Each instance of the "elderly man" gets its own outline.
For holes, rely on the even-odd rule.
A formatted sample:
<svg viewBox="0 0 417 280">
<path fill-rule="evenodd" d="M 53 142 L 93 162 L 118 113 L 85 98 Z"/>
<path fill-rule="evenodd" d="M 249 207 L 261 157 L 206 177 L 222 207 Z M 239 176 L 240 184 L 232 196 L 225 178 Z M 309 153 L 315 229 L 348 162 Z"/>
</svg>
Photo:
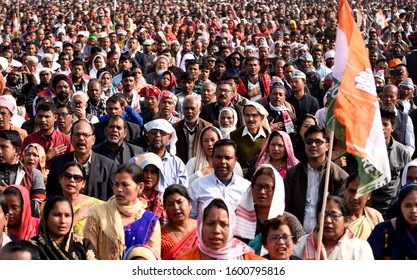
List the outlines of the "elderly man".
<svg viewBox="0 0 417 280">
<path fill-rule="evenodd" d="M 210 81 L 205 81 L 202 86 L 201 91 L 201 97 L 202 105 L 204 105 L 212 103 L 216 101 L 216 89 L 217 85 L 214 83 Z"/>
<path fill-rule="evenodd" d="M 398 110 L 396 106 L 399 96 L 398 89 L 395 85 L 391 84 L 387 84 L 383 89 L 381 97 L 382 106 L 395 111 L 396 114 L 394 130 L 392 133 L 393 138 L 400 143 L 406 146 L 412 157 L 415 149 L 415 142 L 414 127 L 411 118 L 405 113 Z"/>
<path fill-rule="evenodd" d="M 201 110 L 201 100 L 200 96 L 196 95 L 190 95 L 185 97 L 183 104 L 182 110 L 183 110 L 184 119 L 174 124 L 173 125 L 177 135 L 178 139 L 176 143 L 178 157 L 186 164 L 191 158 L 196 156 L 197 146 L 198 146 L 197 142 L 200 134 L 203 128 L 212 124 L 198 117 Z"/>
<path fill-rule="evenodd" d="M 105 134 L 107 138 L 104 142 L 93 147 L 92 150 L 97 153 L 109 158 L 109 159 L 114 160 L 117 166 L 121 165 L 128 162 L 134 156 L 143 152 L 143 149 L 137 146 L 128 143 L 124 140 L 128 132 L 127 127 L 127 123 L 120 115 L 115 115 L 110 117 L 105 128 Z"/>
<path fill-rule="evenodd" d="M 154 62 L 155 68 L 155 70 L 154 71 L 147 74 L 144 77 L 147 83 L 150 84 L 155 85 L 158 77 L 158 76 L 169 69 L 170 63 L 169 58 L 163 55 L 159 55 L 161 56 L 156 57 Z"/>
<path fill-rule="evenodd" d="M 104 115 L 106 115 L 106 101 L 107 99 L 105 95 L 103 95 L 102 87 L 100 81 L 96 79 L 93 79 L 89 81 L 87 94 L 89 98 L 87 102 L 87 106 L 86 110 L 87 114 L 91 114 L 99 118 Z"/>
<path fill-rule="evenodd" d="M 86 120 L 82 119 L 73 124 L 71 135 L 71 142 L 74 147 L 74 152 L 68 153 L 54 158 L 48 177 L 46 186 L 47 198 L 56 195 L 62 195 L 62 190 L 59 181 L 59 176 L 62 171 L 62 167 L 69 162 L 75 161 L 83 165 L 86 171 L 86 182 L 85 186 L 82 190 L 82 193 L 106 201 L 113 195 L 112 187 L 113 187 L 114 176 L 117 167 L 114 161 L 107 158 L 92 151 L 92 147 L 95 140 L 94 129 L 93 125 Z"/>
<path fill-rule="evenodd" d="M 242 106 L 232 103 L 232 100 L 236 95 L 233 84 L 231 82 L 223 80 L 217 84 L 216 93 L 216 97 L 217 101 L 212 103 L 207 104 L 203 106 L 200 115 L 201 118 L 211 123 L 215 126 L 219 128 L 219 121 L 218 121 L 220 110 L 224 107 L 230 107 L 234 109 L 237 113 L 238 117 L 238 121 L 236 125 L 238 127 L 243 125 Z"/>
<path fill-rule="evenodd" d="M 146 136 L 150 146 L 146 152 L 151 152 L 161 157 L 163 164 L 163 173 L 165 180 L 165 188 L 173 184 L 179 184 L 188 187 L 188 177 L 186 167 L 184 163 L 180 158 L 176 156 L 176 144 L 177 138 L 175 130 L 167 120 L 161 119 L 156 119 L 145 124 Z M 131 162 L 136 162 L 136 160 L 140 154 L 139 155 L 131 159 Z"/>
<path fill-rule="evenodd" d="M 188 193 L 192 202 L 192 207 L 190 215 L 192 218 L 196 218 L 199 212 L 203 211 L 202 206 L 204 203 L 212 198 L 222 197 L 236 209 L 241 199 L 248 189 L 250 182 L 242 177 L 234 173 L 233 171 L 237 161 L 237 148 L 234 142 L 229 139 L 221 139 L 216 142 L 213 147 L 213 165 L 214 173 L 208 174 L 193 181 L 188 189 Z"/>
<path fill-rule="evenodd" d="M 86 119 L 92 123 L 93 124 L 98 123 L 99 121 L 97 117 L 93 115 L 86 112 L 87 104 L 89 98 L 87 94 L 81 91 L 76 91 L 72 96 L 71 102 L 70 103 L 72 108 L 74 108 L 74 114 L 75 116 L 74 121 L 78 120 L 79 119 Z"/>
<path fill-rule="evenodd" d="M 400 82 L 398 86 L 399 88 L 399 97 L 396 106 L 399 110 L 409 115 L 410 115 L 411 111 L 417 108 L 413 101 L 415 89 L 415 87 L 411 78 L 406 78 L 406 79 Z"/>
<path fill-rule="evenodd" d="M 310 94 L 318 100 L 320 108 L 322 108 L 324 104 L 323 105 L 324 90 L 323 85 L 322 78 L 313 65 L 313 60 L 314 60 L 311 54 L 307 53 L 300 57 L 301 68 L 300 69 L 306 76 L 306 84 L 309 90 Z"/>
<path fill-rule="evenodd" d="M 264 107 L 258 103 L 248 101 L 244 107 L 243 114 L 245 125 L 238 128 L 234 131 L 230 133 L 230 139 L 236 143 L 237 147 L 237 154 L 238 160 L 245 174 L 249 165 L 249 161 L 258 155 L 269 135 L 270 131 L 269 126 L 267 121 L 268 113 Z"/>
<path fill-rule="evenodd" d="M 302 72 L 296 69 L 291 76 L 290 84 L 292 89 L 292 94 L 287 100 L 295 109 L 296 115 L 298 119 L 308 113 L 309 114 L 314 115 L 319 108 L 319 104 L 317 99 L 309 94 L 305 92 L 306 80 L 306 75 Z"/>
</svg>

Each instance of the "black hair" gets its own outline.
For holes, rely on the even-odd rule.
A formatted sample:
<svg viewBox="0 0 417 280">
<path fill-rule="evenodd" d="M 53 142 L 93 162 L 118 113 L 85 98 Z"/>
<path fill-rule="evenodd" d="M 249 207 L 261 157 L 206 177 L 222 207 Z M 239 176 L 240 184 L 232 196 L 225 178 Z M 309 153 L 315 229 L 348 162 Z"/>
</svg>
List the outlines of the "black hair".
<svg viewBox="0 0 417 280">
<path fill-rule="evenodd" d="M 399 208 L 401 208 L 401 204 L 403 201 L 408 195 L 410 193 L 414 191 L 417 191 L 417 184 L 413 183 L 409 183 L 411 184 L 407 184 L 403 186 L 402 185 L 400 192 L 399 191 L 398 204 Z"/>
<path fill-rule="evenodd" d="M 71 128 L 71 135 L 75 134 L 74 133 L 75 128 L 78 124 L 82 122 L 86 123 L 90 126 L 92 131 L 92 135 L 95 135 L 95 128 L 93 124 L 92 123 L 85 119 L 80 119 L 73 123 L 73 124 Z"/>
<path fill-rule="evenodd" d="M 120 166 L 117 170 L 115 174 L 118 174 L 124 172 L 128 173 L 131 177 L 133 181 L 137 184 L 138 184 L 144 181 L 144 174 L 143 169 L 136 164 L 132 163 L 129 162 Z"/>
<path fill-rule="evenodd" d="M 109 127 L 110 121 L 115 121 L 119 120 L 119 119 L 123 121 L 123 128 L 126 129 L 127 129 L 127 124 L 125 119 L 121 116 L 117 115 L 112 115 L 114 116 L 110 116 L 108 121 L 105 126 L 107 129 L 108 125 Z"/>
<path fill-rule="evenodd" d="M 235 157 L 237 154 L 237 146 L 235 142 L 233 140 L 229 139 L 220 139 L 213 145 L 213 149 L 212 154 L 214 155 L 216 149 L 223 146 L 232 146 L 235 152 Z"/>
<path fill-rule="evenodd" d="M 228 210 L 226 203 L 223 200 L 219 198 L 215 198 L 210 202 L 204 210 L 203 215 L 203 221 L 207 218 L 209 211 L 213 208 L 224 209 L 229 215 Z"/>
<path fill-rule="evenodd" d="M 73 161 L 65 164 L 61 169 L 60 175 L 62 175 L 68 168 L 73 167 L 77 167 L 81 171 L 84 178 L 84 181 L 87 176 L 86 171 L 83 165 L 75 161 Z"/>
<path fill-rule="evenodd" d="M 37 113 L 37 114 L 41 111 L 47 112 L 50 111 L 55 115 L 56 115 L 56 107 L 53 102 L 45 102 L 43 103 L 38 105 L 36 109 Z"/>
<path fill-rule="evenodd" d="M 70 103 L 64 104 L 59 103 L 57 107 L 57 110 L 61 108 L 65 108 L 69 111 L 67 112 L 72 115 L 74 113 L 74 109 L 71 105 Z"/>
<path fill-rule="evenodd" d="M 164 206 L 169 196 L 176 194 L 178 194 L 187 199 L 187 200 L 190 204 L 192 201 L 192 200 L 187 191 L 187 190 L 188 189 L 183 186 L 178 184 L 174 184 L 169 186 L 164 190 L 163 198 Z"/>
<path fill-rule="evenodd" d="M 0 255 L 0 260 L 15 260 L 12 258 L 12 254 L 16 252 L 29 252 L 31 256 L 31 260 L 39 260 L 40 258 L 39 250 L 38 250 L 37 246 L 26 240 L 16 240 L 18 241 L 13 241 L 6 244 L 2 249 Z"/>
<path fill-rule="evenodd" d="M 82 60 L 78 59 L 76 59 L 72 61 L 71 64 L 73 70 L 75 66 L 82 66 L 82 67 L 85 72 L 85 64 Z"/>
<path fill-rule="evenodd" d="M 334 202 L 338 205 L 340 209 L 345 220 L 346 221 L 348 221 L 349 218 L 352 214 L 347 202 L 344 198 L 339 196 L 333 195 L 329 195 L 326 200 L 327 204 L 328 204 L 333 201 Z M 322 199 L 320 199 L 318 204 L 317 205 L 317 217 L 319 217 L 321 208 L 322 206 Z"/>
<path fill-rule="evenodd" d="M 274 218 L 267 220 L 262 224 L 261 235 L 261 242 L 263 246 L 266 246 L 268 237 L 268 232 L 271 230 L 275 230 L 279 228 L 280 226 L 285 225 L 290 229 L 292 237 L 294 244 L 297 242 L 297 237 L 294 232 L 291 221 L 290 219 L 283 215 L 279 215 L 275 218 Z"/>
<path fill-rule="evenodd" d="M 183 81 L 194 81 L 194 77 L 195 79 L 194 75 L 188 72 L 185 72 L 181 74 L 180 79 L 181 83 Z"/>
<path fill-rule="evenodd" d="M 9 213 L 9 210 L 7 202 L 5 197 L 3 193 L 1 191 L 0 194 L 0 207 L 2 210 L 4 214 L 5 215 Z"/>
<path fill-rule="evenodd" d="M 20 149 L 22 145 L 22 141 L 20 136 L 18 132 L 15 130 L 1 130 L 0 133 L 0 138 L 2 138 L 6 140 L 10 140 L 10 141 L 14 148 L 18 148 Z"/>
<path fill-rule="evenodd" d="M 395 111 L 386 107 L 381 107 L 380 110 L 381 118 L 389 119 L 389 120 L 393 126 L 395 124 L 395 120 L 396 116 Z"/>
<path fill-rule="evenodd" d="M 323 128 L 317 125 L 312 125 L 305 131 L 304 136 L 305 139 L 308 138 L 309 135 L 313 133 L 322 133 L 323 137 L 326 141 L 327 143 L 330 140 L 328 134 L 327 136 L 326 128 L 323 127 Z"/>
<path fill-rule="evenodd" d="M 61 195 L 57 195 L 49 198 L 46 201 L 43 208 L 43 211 L 41 219 L 43 219 L 46 225 L 47 225 L 47 221 L 50 213 L 55 206 L 57 202 L 67 202 L 71 209 L 72 218 L 71 229 L 74 217 L 74 213 L 71 201 L 66 197 Z"/>
</svg>

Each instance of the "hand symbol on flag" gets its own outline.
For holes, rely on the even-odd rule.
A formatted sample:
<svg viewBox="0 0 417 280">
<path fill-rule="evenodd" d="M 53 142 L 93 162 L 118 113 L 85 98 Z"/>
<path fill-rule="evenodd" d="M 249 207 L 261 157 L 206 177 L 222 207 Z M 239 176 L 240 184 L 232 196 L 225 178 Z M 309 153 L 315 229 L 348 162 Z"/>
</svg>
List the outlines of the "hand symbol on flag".
<svg viewBox="0 0 417 280">
<path fill-rule="evenodd" d="M 376 89 L 374 77 L 371 69 L 366 67 L 364 71 L 360 71 L 358 76 L 355 77 L 356 87 L 358 89 L 366 92 L 372 95 L 376 96 Z"/>
</svg>

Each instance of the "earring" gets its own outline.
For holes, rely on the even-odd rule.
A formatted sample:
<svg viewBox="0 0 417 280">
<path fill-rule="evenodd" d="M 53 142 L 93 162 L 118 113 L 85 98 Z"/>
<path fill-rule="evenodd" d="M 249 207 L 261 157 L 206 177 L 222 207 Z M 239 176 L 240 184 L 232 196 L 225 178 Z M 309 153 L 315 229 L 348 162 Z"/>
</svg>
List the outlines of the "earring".
<svg viewBox="0 0 417 280">
<path fill-rule="evenodd" d="M 4 232 L 8 237 L 8 228 L 6 224 L 4 228 Z"/>
</svg>

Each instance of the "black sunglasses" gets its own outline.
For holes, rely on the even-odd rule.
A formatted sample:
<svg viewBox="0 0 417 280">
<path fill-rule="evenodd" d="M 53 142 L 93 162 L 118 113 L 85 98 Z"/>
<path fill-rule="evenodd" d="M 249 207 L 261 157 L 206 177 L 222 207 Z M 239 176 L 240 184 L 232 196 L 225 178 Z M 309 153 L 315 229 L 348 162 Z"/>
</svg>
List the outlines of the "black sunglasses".
<svg viewBox="0 0 417 280">
<path fill-rule="evenodd" d="M 85 178 L 81 175 L 68 173 L 69 172 L 64 172 L 62 175 L 65 179 L 70 180 L 71 178 L 75 179 L 73 180 L 78 183 L 83 181 L 84 179 Z"/>
</svg>

